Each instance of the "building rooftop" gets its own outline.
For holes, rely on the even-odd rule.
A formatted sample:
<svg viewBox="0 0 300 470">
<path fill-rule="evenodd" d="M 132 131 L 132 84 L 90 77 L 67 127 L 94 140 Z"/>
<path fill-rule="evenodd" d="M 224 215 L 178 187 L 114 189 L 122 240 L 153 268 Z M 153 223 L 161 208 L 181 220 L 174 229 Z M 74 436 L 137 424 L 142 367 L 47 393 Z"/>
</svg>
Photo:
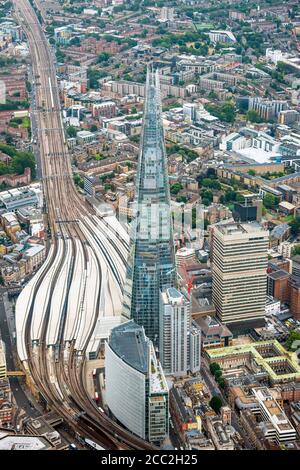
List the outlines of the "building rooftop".
<svg viewBox="0 0 300 470">
<path fill-rule="evenodd" d="M 135 369 L 144 374 L 148 373 L 149 359 L 149 340 L 146 336 L 143 328 L 131 320 L 114 328 L 111 332 L 110 341 L 109 343 L 111 348 L 122 360 Z"/>
<path fill-rule="evenodd" d="M 250 234 L 257 231 L 262 232 L 266 232 L 260 224 L 256 222 L 251 222 L 253 223 L 230 223 L 222 225 L 216 224 L 216 226 L 219 230 L 221 232 L 225 235 L 239 235 Z"/>
<path fill-rule="evenodd" d="M 0 450 L 42 450 L 47 450 L 53 447 L 48 441 L 48 440 L 43 437 L 39 437 L 27 435 L 22 436 L 20 435 L 6 435 L 2 437 L 0 436 Z"/>
<path fill-rule="evenodd" d="M 289 278 L 290 276 L 290 275 L 287 271 L 280 269 L 276 271 L 274 271 L 268 274 L 269 277 L 274 280 Z"/>
<path fill-rule="evenodd" d="M 280 382 L 296 380 L 300 380 L 300 365 L 293 359 L 293 355 L 286 350 L 277 340 L 269 340 L 252 343 L 207 350 L 206 353 L 210 361 L 214 362 L 218 359 L 249 353 L 249 356 L 252 357 L 256 364 L 262 368 L 269 376 L 272 382 Z M 280 363 L 285 364 L 284 371 L 281 371 L 275 366 Z M 263 351 L 269 351 L 269 354 Z"/>
<path fill-rule="evenodd" d="M 271 231 L 270 236 L 273 239 L 280 239 L 289 229 L 290 231 L 290 226 L 288 223 L 285 223 L 278 225 Z"/>
<path fill-rule="evenodd" d="M 199 328 L 200 327 L 201 331 L 204 336 L 217 336 L 221 338 L 224 337 L 232 337 L 232 334 L 230 330 L 225 325 L 218 322 L 216 318 L 214 317 L 209 316 L 205 317 L 201 317 L 194 320 Z"/>
</svg>

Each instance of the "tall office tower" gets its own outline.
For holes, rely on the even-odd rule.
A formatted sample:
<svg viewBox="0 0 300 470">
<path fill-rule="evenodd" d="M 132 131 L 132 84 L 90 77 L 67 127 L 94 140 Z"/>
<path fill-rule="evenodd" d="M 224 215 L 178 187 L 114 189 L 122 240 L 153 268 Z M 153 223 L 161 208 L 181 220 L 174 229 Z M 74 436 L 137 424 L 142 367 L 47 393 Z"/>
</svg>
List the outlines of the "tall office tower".
<svg viewBox="0 0 300 470">
<path fill-rule="evenodd" d="M 147 77 L 145 106 L 136 184 L 135 217 L 133 222 L 126 280 L 124 291 L 124 304 L 123 313 L 125 317 L 134 319 L 136 323 L 144 327 L 146 334 L 157 347 L 159 334 L 159 313 L 160 291 L 173 286 L 175 282 L 175 262 L 173 236 L 171 221 L 170 198 L 167 168 L 167 161 L 161 115 L 161 104 L 158 72 L 154 73 L 148 69 Z"/>
<path fill-rule="evenodd" d="M 218 317 L 226 324 L 230 324 L 230 328 L 234 327 L 241 330 L 264 324 L 267 281 L 267 252 L 269 241 L 269 232 L 264 229 L 256 222 L 242 224 L 232 223 L 221 225 L 216 225 L 213 236 L 213 301 L 215 305 Z"/>
<path fill-rule="evenodd" d="M 159 343 L 160 359 L 165 375 L 182 376 L 186 375 L 189 370 L 194 373 L 200 369 L 201 341 L 201 332 L 192 322 L 190 311 L 190 302 L 187 297 L 174 288 L 170 288 L 161 293 L 160 316 L 160 330 Z"/>
<path fill-rule="evenodd" d="M 156 356 L 152 342 L 145 335 L 144 329 L 131 320 L 111 330 L 109 342 L 105 344 L 106 397 L 107 404 L 110 410 L 117 419 L 132 432 L 144 439 L 154 443 L 160 443 L 168 435 L 169 405 L 169 392 L 162 368 Z"/>
</svg>

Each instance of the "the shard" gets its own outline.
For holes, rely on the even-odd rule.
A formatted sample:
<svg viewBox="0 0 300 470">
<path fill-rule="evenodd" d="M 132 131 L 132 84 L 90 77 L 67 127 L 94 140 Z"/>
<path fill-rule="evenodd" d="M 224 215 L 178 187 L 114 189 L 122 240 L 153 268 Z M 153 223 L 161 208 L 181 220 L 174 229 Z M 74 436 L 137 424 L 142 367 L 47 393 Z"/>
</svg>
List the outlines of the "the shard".
<svg viewBox="0 0 300 470">
<path fill-rule="evenodd" d="M 148 68 L 146 87 L 144 114 L 136 183 L 135 213 L 136 215 L 131 228 L 131 240 L 127 272 L 127 278 L 124 291 L 124 315 L 144 327 L 147 336 L 157 345 L 159 334 L 159 313 L 160 291 L 170 287 L 174 286 L 176 276 L 172 225 L 171 221 L 170 196 L 167 167 L 167 161 L 161 113 L 161 102 L 158 71 L 154 72 L 152 68 Z"/>
</svg>

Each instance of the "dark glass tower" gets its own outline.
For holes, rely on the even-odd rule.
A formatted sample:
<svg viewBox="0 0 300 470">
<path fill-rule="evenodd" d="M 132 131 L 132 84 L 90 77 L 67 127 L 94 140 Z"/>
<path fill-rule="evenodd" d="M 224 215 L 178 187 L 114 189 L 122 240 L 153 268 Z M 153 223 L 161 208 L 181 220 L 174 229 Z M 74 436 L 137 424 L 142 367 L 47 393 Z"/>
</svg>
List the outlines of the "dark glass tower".
<svg viewBox="0 0 300 470">
<path fill-rule="evenodd" d="M 143 124 L 136 183 L 135 218 L 132 224 L 131 240 L 127 272 L 127 278 L 124 291 L 124 315 L 144 327 L 146 335 L 153 341 L 154 345 L 158 345 L 159 329 L 159 312 L 160 290 L 174 286 L 175 282 L 175 261 L 172 226 L 171 221 L 170 198 L 167 169 L 167 161 L 161 115 L 161 103 L 158 72 L 154 72 L 148 67 Z"/>
</svg>

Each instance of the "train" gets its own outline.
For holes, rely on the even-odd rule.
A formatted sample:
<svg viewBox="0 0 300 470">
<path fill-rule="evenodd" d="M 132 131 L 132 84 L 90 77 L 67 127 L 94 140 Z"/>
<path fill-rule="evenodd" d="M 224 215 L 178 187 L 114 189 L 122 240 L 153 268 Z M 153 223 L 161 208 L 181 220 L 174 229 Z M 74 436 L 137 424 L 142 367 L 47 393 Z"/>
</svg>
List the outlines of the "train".
<svg viewBox="0 0 300 470">
<path fill-rule="evenodd" d="M 89 447 L 94 450 L 105 450 L 104 447 L 101 446 L 90 439 L 86 438 L 84 440 L 88 447 Z"/>
</svg>

